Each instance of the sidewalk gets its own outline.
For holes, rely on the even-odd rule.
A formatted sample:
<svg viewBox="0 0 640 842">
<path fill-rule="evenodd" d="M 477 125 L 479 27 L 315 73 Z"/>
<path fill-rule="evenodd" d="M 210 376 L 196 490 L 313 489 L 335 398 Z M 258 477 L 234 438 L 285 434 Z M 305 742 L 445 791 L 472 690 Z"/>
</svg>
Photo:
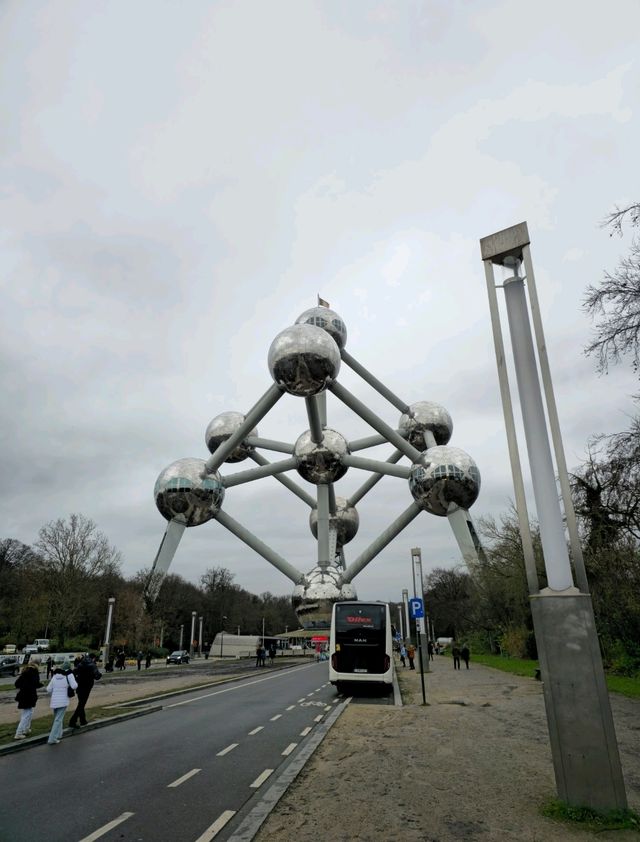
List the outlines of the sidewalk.
<svg viewBox="0 0 640 842">
<path fill-rule="evenodd" d="M 402 708 L 361 704 L 349 705 L 255 837 L 256 842 L 307 842 L 347 840 L 351 842 L 544 842 L 595 841 L 594 833 L 548 820 L 540 815 L 540 806 L 556 795 L 541 683 L 470 663 L 472 668 L 455 672 L 450 658 L 436 657 L 430 673 L 425 675 L 428 707 L 423 707 L 419 672 L 398 668 L 399 680 L 408 703 Z M 613 694 L 611 698 L 630 808 L 640 812 L 640 702 Z M 597 839 L 629 842 L 640 838 L 636 831 L 598 832 Z"/>
</svg>

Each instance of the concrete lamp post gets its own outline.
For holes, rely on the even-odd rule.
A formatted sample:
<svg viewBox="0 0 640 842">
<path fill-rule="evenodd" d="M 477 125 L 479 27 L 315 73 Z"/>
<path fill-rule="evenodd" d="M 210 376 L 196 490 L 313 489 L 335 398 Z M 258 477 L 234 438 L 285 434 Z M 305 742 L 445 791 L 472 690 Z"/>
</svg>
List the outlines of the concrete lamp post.
<svg viewBox="0 0 640 842">
<path fill-rule="evenodd" d="M 108 600 L 108 610 L 105 633 L 103 652 L 103 665 L 106 665 L 109 657 L 112 623 L 113 613 L 115 602 L 115 597 L 110 597 Z"/>
<path fill-rule="evenodd" d="M 558 797 L 571 805 L 606 810 L 627 807 L 618 749 L 570 489 L 541 318 L 530 251 L 530 241 L 526 222 L 480 239 L 481 255 L 484 263 L 503 411 L 537 647 L 540 665 Z M 503 267 L 507 276 L 501 287 L 504 293 L 514 366 L 548 587 L 539 588 L 507 371 L 493 267 Z M 556 481 L 557 472 L 571 549 L 570 560 Z M 555 457 L 554 468 L 543 399 L 543 391 Z M 528 309 L 525 283 L 530 297 Z M 538 366 L 543 386 L 541 390 Z"/>
<path fill-rule="evenodd" d="M 194 651 L 195 621 L 196 623 L 197 611 L 192 611 L 191 633 L 190 638 L 190 643 L 189 652 L 190 658 L 193 658 Z"/>
</svg>

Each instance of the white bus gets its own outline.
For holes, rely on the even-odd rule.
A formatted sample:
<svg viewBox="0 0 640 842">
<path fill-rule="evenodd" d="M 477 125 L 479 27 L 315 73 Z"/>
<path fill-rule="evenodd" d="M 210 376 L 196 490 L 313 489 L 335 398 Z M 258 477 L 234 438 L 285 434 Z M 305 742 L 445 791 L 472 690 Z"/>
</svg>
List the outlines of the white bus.
<svg viewBox="0 0 640 842">
<path fill-rule="evenodd" d="M 340 693 L 348 683 L 363 682 L 385 687 L 391 692 L 393 679 L 392 632 L 389 608 L 388 603 L 378 602 L 338 602 L 333 605 L 330 638 L 329 679 Z"/>
</svg>

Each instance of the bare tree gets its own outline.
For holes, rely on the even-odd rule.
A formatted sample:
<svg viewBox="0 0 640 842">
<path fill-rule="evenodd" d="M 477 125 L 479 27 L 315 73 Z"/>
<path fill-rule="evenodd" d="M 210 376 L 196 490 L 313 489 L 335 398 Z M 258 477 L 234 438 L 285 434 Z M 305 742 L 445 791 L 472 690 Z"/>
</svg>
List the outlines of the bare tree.
<svg viewBox="0 0 640 842">
<path fill-rule="evenodd" d="M 69 630 L 75 627 L 79 618 L 86 609 L 92 581 L 101 576 L 118 572 L 121 561 L 120 554 L 108 541 L 105 535 L 99 531 L 93 521 L 80 514 L 72 514 L 67 521 L 60 519 L 50 522 L 41 529 L 35 546 L 42 560 L 46 585 L 51 601 L 51 619 L 58 637 L 58 644 L 62 647 Z"/>
<path fill-rule="evenodd" d="M 628 255 L 621 259 L 614 273 L 605 272 L 603 280 L 597 285 L 587 286 L 583 307 L 596 322 L 593 340 L 586 346 L 584 353 L 597 355 L 599 371 L 606 372 L 610 362 L 619 363 L 623 357 L 630 357 L 635 370 L 640 371 L 640 241 L 634 236 Z M 603 221 L 602 226 L 610 229 L 611 234 L 622 234 L 624 223 L 628 222 L 632 227 L 640 227 L 640 204 L 632 204 L 622 208 L 617 207 Z"/>
</svg>

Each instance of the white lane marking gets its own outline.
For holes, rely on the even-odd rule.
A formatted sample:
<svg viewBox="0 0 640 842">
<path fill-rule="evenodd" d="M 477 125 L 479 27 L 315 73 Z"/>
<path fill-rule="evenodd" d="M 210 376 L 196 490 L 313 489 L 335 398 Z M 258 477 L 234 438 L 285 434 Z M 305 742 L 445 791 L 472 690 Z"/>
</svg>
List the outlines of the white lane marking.
<svg viewBox="0 0 640 842">
<path fill-rule="evenodd" d="M 254 782 L 250 784 L 250 788 L 259 788 L 267 779 L 273 772 L 273 769 L 266 769 Z"/>
<path fill-rule="evenodd" d="M 308 694 L 307 693 L 307 697 L 309 697 L 313 695 L 316 691 L 314 691 L 316 690 L 312 691 Z"/>
<path fill-rule="evenodd" d="M 167 788 L 177 787 L 201 771 L 199 768 L 195 768 L 176 780 L 169 784 Z"/>
<path fill-rule="evenodd" d="M 304 665 L 299 667 L 295 667 L 273 673 L 265 677 L 242 683 L 238 683 L 224 689 L 193 698 L 171 704 L 164 707 L 166 709 L 184 705 L 214 696 L 244 688 L 249 686 L 289 675 L 301 670 L 309 669 L 312 665 Z"/>
<path fill-rule="evenodd" d="M 323 719 L 324 715 L 325 714 L 321 714 L 317 716 L 314 719 L 315 722 L 319 722 Z"/>
<path fill-rule="evenodd" d="M 328 706 L 325 706 L 324 710 L 326 711 L 330 711 L 331 710 L 331 706 L 330 705 L 326 705 Z"/>
<path fill-rule="evenodd" d="M 235 815 L 236 811 L 230 810 L 225 810 L 211 826 L 204 831 L 204 833 L 194 842 L 210 842 L 217 834 L 228 822 L 231 818 Z"/>
<path fill-rule="evenodd" d="M 312 730 L 312 726 L 307 726 L 309 727 L 304 728 L 302 732 L 301 731 L 300 736 L 304 737 L 305 736 Z"/>
<path fill-rule="evenodd" d="M 301 697 L 303 698 L 299 699 L 297 703 L 300 703 L 304 701 L 306 697 Z"/>
<path fill-rule="evenodd" d="M 281 715 L 283 714 L 278 714 L 270 718 L 270 721 L 275 721 L 283 716 Z"/>
<path fill-rule="evenodd" d="M 248 735 L 254 735 L 256 734 L 263 729 L 264 726 L 259 726 L 257 727 L 251 731 L 250 731 Z"/>
<path fill-rule="evenodd" d="M 282 756 L 287 756 L 297 747 L 297 743 L 290 743 L 285 749 L 282 753 Z"/>
<path fill-rule="evenodd" d="M 341 700 L 337 698 L 334 700 L 333 700 L 332 704 L 336 704 Z"/>
<path fill-rule="evenodd" d="M 234 743 L 228 746 L 224 749 L 217 753 L 216 756 L 223 756 L 230 752 L 238 746 L 240 744 Z"/>
<path fill-rule="evenodd" d="M 295 707 L 295 705 L 290 705 L 284 710 L 288 711 L 293 710 Z"/>
<path fill-rule="evenodd" d="M 93 842 L 110 831 L 111 830 L 135 814 L 132 812 L 125 812 L 115 819 L 92 833 L 88 836 L 84 837 L 80 842 Z"/>
</svg>

